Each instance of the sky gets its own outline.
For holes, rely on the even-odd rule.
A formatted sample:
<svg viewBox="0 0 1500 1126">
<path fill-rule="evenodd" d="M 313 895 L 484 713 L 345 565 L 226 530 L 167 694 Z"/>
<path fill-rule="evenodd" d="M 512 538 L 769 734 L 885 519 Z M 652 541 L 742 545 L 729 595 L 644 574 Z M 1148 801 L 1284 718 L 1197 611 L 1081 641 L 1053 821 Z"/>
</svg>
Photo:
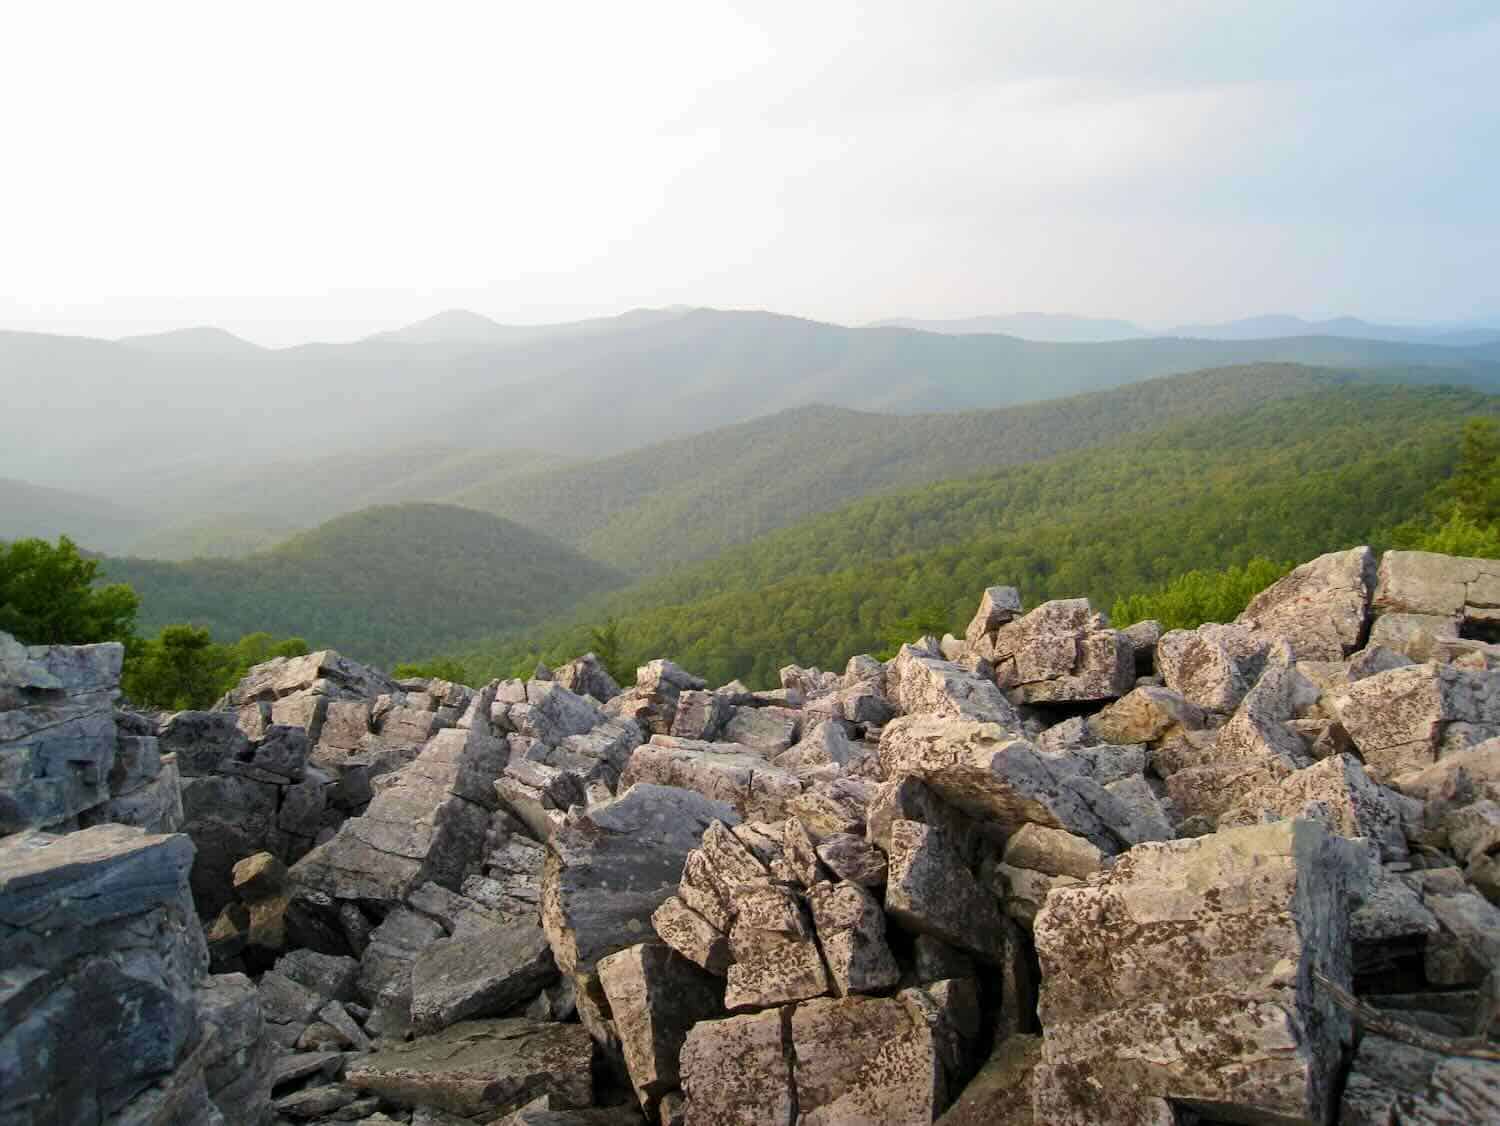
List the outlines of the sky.
<svg viewBox="0 0 1500 1126">
<path fill-rule="evenodd" d="M 1500 4 L 1435 0 L 1198 0 L 718 3 L 341 2 L 228 4 L 51 0 L 8 7 L 0 48 L 0 327 L 114 336 L 209 322 L 266 344 L 353 337 L 461 306 L 513 324 L 563 320 L 673 304 L 771 309 L 840 322 L 1040 311 L 1123 317 L 1154 327 L 1275 312 L 1419 322 L 1500 316 Z"/>
</svg>

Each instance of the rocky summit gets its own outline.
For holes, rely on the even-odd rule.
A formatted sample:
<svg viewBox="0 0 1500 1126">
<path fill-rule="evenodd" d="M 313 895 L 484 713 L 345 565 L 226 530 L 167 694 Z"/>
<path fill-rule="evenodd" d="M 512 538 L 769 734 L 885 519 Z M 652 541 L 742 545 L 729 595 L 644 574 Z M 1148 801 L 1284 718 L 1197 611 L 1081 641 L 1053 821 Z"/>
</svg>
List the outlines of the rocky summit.
<svg viewBox="0 0 1500 1126">
<path fill-rule="evenodd" d="M 262 1125 L 298 1123 L 733 1126 L 1014 1126 L 1467 1125 L 1500 1121 L 1500 651 L 1500 563 L 1361 547 L 1308 562 L 1255 597 L 1235 621 L 1164 632 L 1155 622 L 1112 623 L 1081 598 L 1026 608 L 1012 587 L 987 588 L 963 637 L 915 638 L 888 661 L 853 654 L 842 671 L 784 667 L 779 691 L 716 688 L 666 658 L 645 663 L 623 690 L 594 657 L 483 687 L 387 676 L 328 651 L 258 665 L 210 711 L 145 716 L 121 704 L 119 645 L 28 647 L 0 638 L 0 1124 Z"/>
</svg>

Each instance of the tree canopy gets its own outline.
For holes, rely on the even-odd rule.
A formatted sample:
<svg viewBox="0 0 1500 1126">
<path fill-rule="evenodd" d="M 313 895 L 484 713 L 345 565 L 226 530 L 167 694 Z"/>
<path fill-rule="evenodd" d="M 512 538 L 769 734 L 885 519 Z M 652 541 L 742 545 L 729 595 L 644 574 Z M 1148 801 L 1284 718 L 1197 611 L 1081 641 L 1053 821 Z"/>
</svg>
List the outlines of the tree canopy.
<svg viewBox="0 0 1500 1126">
<path fill-rule="evenodd" d="M 84 557 L 65 535 L 55 545 L 33 537 L 0 546 L 0 629 L 27 644 L 84 644 L 127 640 L 131 635 L 140 602 L 135 592 L 126 584 L 96 585 L 100 575 L 100 561 Z"/>
</svg>

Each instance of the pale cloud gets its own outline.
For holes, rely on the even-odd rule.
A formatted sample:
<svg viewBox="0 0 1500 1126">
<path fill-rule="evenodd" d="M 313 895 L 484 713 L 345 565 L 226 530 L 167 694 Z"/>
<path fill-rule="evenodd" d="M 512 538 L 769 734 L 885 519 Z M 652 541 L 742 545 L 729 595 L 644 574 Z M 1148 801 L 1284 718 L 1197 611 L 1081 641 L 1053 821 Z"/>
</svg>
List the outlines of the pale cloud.
<svg viewBox="0 0 1500 1126">
<path fill-rule="evenodd" d="M 357 334 L 458 304 L 518 322 L 589 315 L 671 302 L 767 307 L 852 322 L 899 314 L 939 316 L 1040 308 L 1167 322 L 1282 310 L 1424 319 L 1499 311 L 1500 220 L 1492 199 L 1500 168 L 1500 16 L 1493 3 L 1298 2 L 826 3 L 513 4 L 509 3 L 63 3 L 9 11 L 0 56 L 0 116 L 8 159 L 0 187 L 0 326 L 128 331 L 210 320 L 268 341 Z"/>
</svg>

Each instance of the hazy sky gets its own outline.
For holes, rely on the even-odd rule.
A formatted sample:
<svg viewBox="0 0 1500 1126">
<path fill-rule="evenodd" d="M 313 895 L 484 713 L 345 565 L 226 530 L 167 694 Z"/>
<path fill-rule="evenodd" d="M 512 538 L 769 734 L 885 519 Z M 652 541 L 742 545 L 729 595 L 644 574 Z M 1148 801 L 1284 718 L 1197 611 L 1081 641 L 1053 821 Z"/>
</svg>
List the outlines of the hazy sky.
<svg viewBox="0 0 1500 1126">
<path fill-rule="evenodd" d="M 1500 314 L 1500 3 L 1378 0 L 847 2 L 444 3 L 316 2 L 236 4 L 49 0 L 8 5 L 0 38 L 0 326 L 118 334 L 210 321 L 268 343 L 355 335 L 460 305 L 516 323 L 564 319 L 674 303 L 767 308 L 842 321 L 1041 310 L 1124 316 L 1155 325 L 1274 311 L 1416 320 Z"/>
</svg>

